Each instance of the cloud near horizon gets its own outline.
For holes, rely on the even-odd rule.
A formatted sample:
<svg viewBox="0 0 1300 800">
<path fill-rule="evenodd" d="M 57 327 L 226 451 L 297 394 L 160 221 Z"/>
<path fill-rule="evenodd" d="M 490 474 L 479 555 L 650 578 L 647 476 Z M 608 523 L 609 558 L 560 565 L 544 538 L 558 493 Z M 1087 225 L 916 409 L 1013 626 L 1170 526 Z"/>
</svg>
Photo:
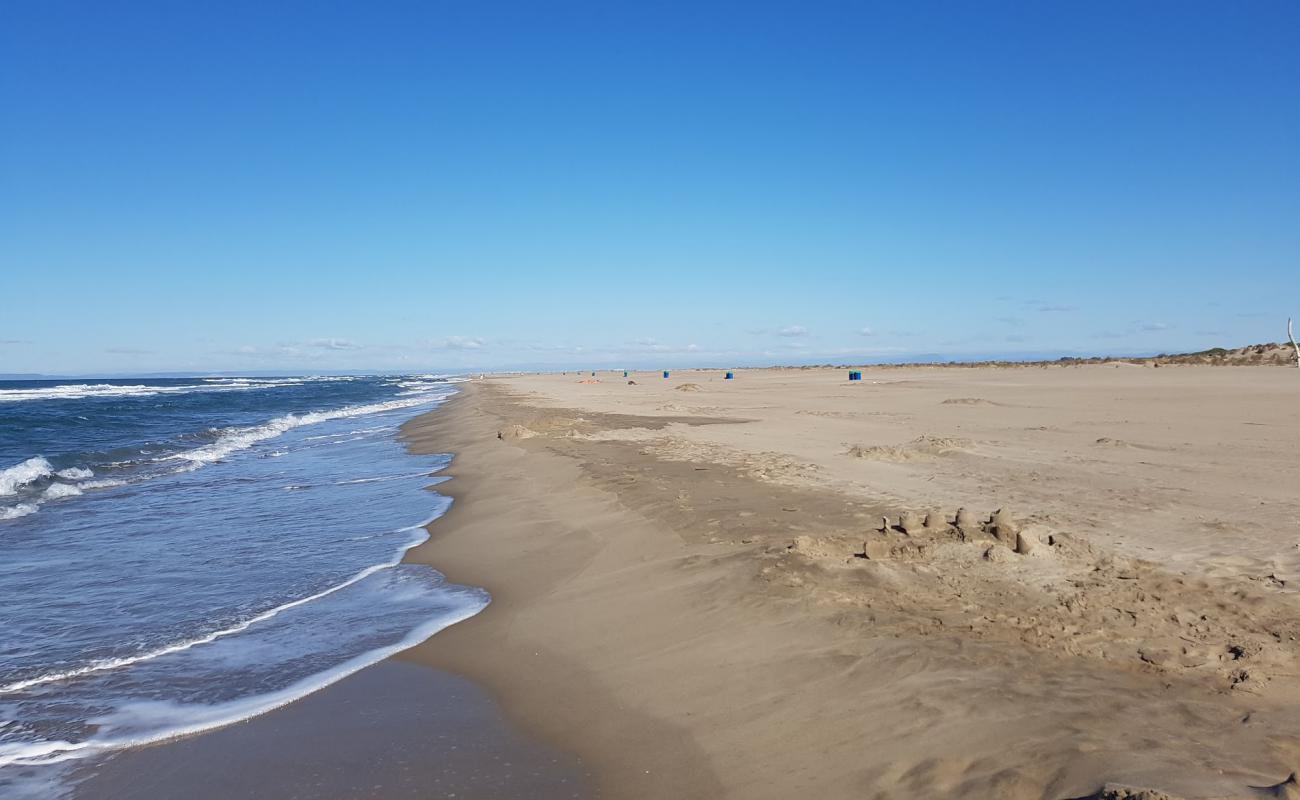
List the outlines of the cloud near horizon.
<svg viewBox="0 0 1300 800">
<path fill-rule="evenodd" d="M 309 341 L 305 344 L 309 347 L 332 350 L 355 350 L 362 349 L 363 346 L 349 340 L 332 338 L 317 338 Z"/>
<path fill-rule="evenodd" d="M 431 346 L 436 349 L 459 350 L 481 350 L 486 344 L 485 340 L 479 337 L 454 335 L 432 342 Z"/>
</svg>

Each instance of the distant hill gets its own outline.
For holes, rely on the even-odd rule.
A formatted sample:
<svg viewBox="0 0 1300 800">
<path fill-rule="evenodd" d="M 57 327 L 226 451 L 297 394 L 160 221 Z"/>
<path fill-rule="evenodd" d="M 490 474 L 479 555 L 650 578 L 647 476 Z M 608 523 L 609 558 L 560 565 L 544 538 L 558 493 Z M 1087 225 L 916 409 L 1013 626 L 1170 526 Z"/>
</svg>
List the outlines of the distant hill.
<svg viewBox="0 0 1300 800">
<path fill-rule="evenodd" d="M 1288 343 L 1264 343 L 1232 349 L 1216 348 L 1193 353 L 1166 355 L 1162 354 L 1148 359 L 1129 359 L 1135 363 L 1197 364 L 1241 366 L 1295 366 L 1296 360 L 1295 349 Z"/>
<path fill-rule="evenodd" d="M 932 361 L 916 361 L 908 363 L 873 364 L 872 367 L 1028 367 L 1071 366 L 1093 364 L 1128 364 L 1140 366 L 1188 365 L 1235 366 L 1296 366 L 1295 350 L 1290 343 L 1262 343 L 1233 349 L 1215 348 L 1190 353 L 1124 357 L 1097 356 L 1091 357 L 1077 357 L 1069 356 L 1056 359 L 1028 360 L 981 360 L 940 362 Z M 793 369 L 805 369 L 833 366 L 825 365 L 785 367 Z M 855 364 L 833 365 L 845 369 Z"/>
</svg>

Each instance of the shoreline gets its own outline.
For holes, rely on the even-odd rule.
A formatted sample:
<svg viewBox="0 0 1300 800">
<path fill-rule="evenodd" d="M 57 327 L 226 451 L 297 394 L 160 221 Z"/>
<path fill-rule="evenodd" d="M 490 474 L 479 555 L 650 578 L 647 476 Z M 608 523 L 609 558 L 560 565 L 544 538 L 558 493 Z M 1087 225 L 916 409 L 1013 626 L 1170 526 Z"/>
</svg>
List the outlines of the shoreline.
<svg viewBox="0 0 1300 800">
<path fill-rule="evenodd" d="M 1096 796 L 1107 783 L 1152 787 L 1184 797 L 1247 797 L 1250 786 L 1273 786 L 1300 757 L 1300 717 L 1287 673 L 1290 651 L 1251 655 L 1256 683 L 1232 692 L 1227 665 L 1190 668 L 1156 660 L 1166 614 L 1178 617 L 1181 606 L 1241 590 L 1235 577 L 1202 577 L 1130 558 L 1133 542 L 1110 541 L 1101 529 L 1054 547 L 1052 556 L 1001 566 L 967 545 L 935 542 L 941 560 L 866 561 L 851 554 L 880 515 L 918 504 L 912 473 L 863 461 L 805 463 L 776 451 L 800 447 L 765 420 L 780 417 L 834 437 L 857 403 L 839 378 L 801 417 L 791 418 L 786 383 L 821 379 L 819 374 L 745 373 L 746 387 L 721 389 L 707 372 L 686 371 L 634 391 L 617 382 L 583 387 L 562 376 L 530 376 L 471 383 L 440 409 L 405 423 L 401 434 L 413 451 L 455 453 L 438 490 L 455 501 L 408 557 L 494 595 L 486 611 L 397 656 L 465 676 L 485 687 L 524 731 L 582 759 L 594 774 L 598 797 L 783 797 L 809 789 L 825 796 L 993 796 L 1027 799 Z M 1143 597 L 1162 586 L 1145 644 L 1100 618 L 1102 648 L 1078 633 L 1046 634 L 1026 616 L 1045 601 L 1034 581 L 1062 579 L 1072 569 L 1093 577 L 1094 604 L 1114 603 L 1135 585 Z M 1290 593 L 1250 596 L 1260 609 L 1224 623 L 1224 643 L 1261 637 L 1295 608 Z M 998 414 L 998 381 L 1057 381 L 1056 376 L 971 370 L 942 381 L 975 381 L 995 399 L 938 404 L 944 415 Z M 917 455 L 925 469 L 969 468 L 974 456 Z M 831 469 L 867 470 L 875 495 L 846 486 Z M 877 386 L 924 387 L 931 376 L 903 376 L 891 368 Z M 1129 370 L 1069 370 L 1069 374 L 1124 385 Z M 869 453 L 909 460 L 910 452 L 888 448 Z M 969 615 L 996 602 L 999 614 Z"/>
<path fill-rule="evenodd" d="M 402 426 L 402 437 L 415 453 L 455 453 L 451 464 L 437 475 L 451 479 L 437 484 L 436 492 L 453 499 L 449 510 L 429 525 L 430 539 L 407 552 L 405 561 L 431 565 L 451 581 L 482 587 L 490 593 L 493 602 L 472 618 L 476 626 L 455 625 L 395 657 L 468 678 L 488 690 L 514 724 L 530 735 L 565 752 L 575 753 L 594 771 L 598 797 L 718 797 L 719 789 L 702 757 L 672 724 L 648 718 L 599 688 L 599 681 L 576 659 L 535 638 L 513 641 L 512 630 L 536 600 L 575 574 L 593 555 L 594 533 L 535 518 L 528 504 L 543 499 L 535 493 L 513 498 L 489 497 L 520 465 L 512 453 L 492 452 L 500 422 L 478 405 L 482 384 L 467 383 L 437 410 L 416 417 Z M 527 560 L 511 559 L 505 569 L 494 569 L 474 538 L 488 527 L 498 533 L 508 526 L 512 544 L 528 550 L 529 531 L 540 530 L 538 537 L 558 532 L 558 539 L 544 544 L 545 553 L 527 552 Z M 543 477 L 548 491 L 569 484 L 579 477 L 573 467 L 559 464 Z M 579 498 L 568 514 L 599 512 Z"/>
<path fill-rule="evenodd" d="M 379 792 L 382 797 L 426 797 L 433 787 L 463 798 L 528 797 L 575 800 L 589 796 L 583 763 L 527 736 L 506 721 L 498 705 L 477 684 L 443 671 L 402 660 L 401 654 L 480 612 L 482 608 L 449 620 L 442 616 L 414 629 L 404 641 L 355 656 L 352 661 L 310 677 L 319 683 L 289 700 L 200 730 L 101 751 L 56 765 L 16 766 L 10 775 L 20 796 L 38 797 L 60 780 L 67 780 L 69 797 L 145 797 L 183 795 L 194 797 L 283 797 L 311 786 L 312 797 L 351 797 Z M 411 536 L 389 562 L 371 565 L 317 594 L 289 602 L 241 624 L 239 630 L 353 586 L 378 571 L 408 563 L 411 552 L 429 540 L 428 529 L 452 504 L 437 497 L 439 509 L 421 521 L 398 530 Z M 422 413 L 437 416 L 445 406 L 445 400 Z M 424 487 L 435 490 L 442 481 L 433 480 Z M 399 434 L 396 445 L 406 450 Z M 360 736 L 362 745 L 348 744 Z"/>
<path fill-rule="evenodd" d="M 226 800 L 233 797 L 270 800 L 304 796 L 342 800 L 360 797 L 423 800 L 435 794 L 475 800 L 517 796 L 547 800 L 582 800 L 587 777 L 581 763 L 525 737 L 505 720 L 498 706 L 473 682 L 391 657 L 271 712 L 197 735 L 124 750 L 70 766 L 71 791 L 58 797 L 126 800 L 183 797 L 199 800 Z M 52 798 L 47 785 L 37 784 L 23 797 Z"/>
</svg>

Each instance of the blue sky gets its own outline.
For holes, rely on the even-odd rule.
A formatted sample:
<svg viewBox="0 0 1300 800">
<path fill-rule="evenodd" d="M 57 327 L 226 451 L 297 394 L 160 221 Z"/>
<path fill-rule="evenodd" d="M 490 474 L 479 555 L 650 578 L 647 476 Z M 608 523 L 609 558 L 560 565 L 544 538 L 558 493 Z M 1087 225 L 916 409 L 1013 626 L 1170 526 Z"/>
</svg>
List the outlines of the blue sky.
<svg viewBox="0 0 1300 800">
<path fill-rule="evenodd" d="M 1300 314 L 1300 5 L 1292 2 L 824 3 L 276 2 L 128 3 L 15 0 L 0 7 L 0 372 L 420 369 L 530 366 L 668 366 L 890 360 L 919 355 L 1141 353 L 1279 340 L 1288 314 Z"/>
</svg>

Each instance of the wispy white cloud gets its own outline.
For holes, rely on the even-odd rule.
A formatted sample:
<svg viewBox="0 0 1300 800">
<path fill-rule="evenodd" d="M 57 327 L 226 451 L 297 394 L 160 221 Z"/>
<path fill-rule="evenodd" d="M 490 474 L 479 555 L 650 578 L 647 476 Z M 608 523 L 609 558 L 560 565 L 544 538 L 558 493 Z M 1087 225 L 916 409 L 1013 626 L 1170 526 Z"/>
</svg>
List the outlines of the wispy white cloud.
<svg viewBox="0 0 1300 800">
<path fill-rule="evenodd" d="M 320 354 L 307 351 L 298 345 L 281 343 L 272 346 L 244 345 L 238 347 L 233 351 L 233 355 L 258 360 L 275 360 L 282 361 L 286 359 L 317 359 Z"/>
<path fill-rule="evenodd" d="M 353 350 L 362 349 L 362 345 L 356 343 L 346 339 L 328 338 L 319 338 L 308 341 L 306 345 L 313 348 L 333 350 Z"/>
<path fill-rule="evenodd" d="M 869 327 L 863 327 L 856 331 L 857 335 L 865 337 L 870 337 L 875 335 L 875 332 Z"/>
<path fill-rule="evenodd" d="M 478 350 L 483 348 L 486 344 L 485 340 L 479 337 L 454 335 L 432 342 L 431 346 L 437 349 L 458 350 Z"/>
<path fill-rule="evenodd" d="M 803 325 L 789 325 L 778 330 L 777 335 L 788 338 L 808 336 L 809 332 Z"/>
</svg>

